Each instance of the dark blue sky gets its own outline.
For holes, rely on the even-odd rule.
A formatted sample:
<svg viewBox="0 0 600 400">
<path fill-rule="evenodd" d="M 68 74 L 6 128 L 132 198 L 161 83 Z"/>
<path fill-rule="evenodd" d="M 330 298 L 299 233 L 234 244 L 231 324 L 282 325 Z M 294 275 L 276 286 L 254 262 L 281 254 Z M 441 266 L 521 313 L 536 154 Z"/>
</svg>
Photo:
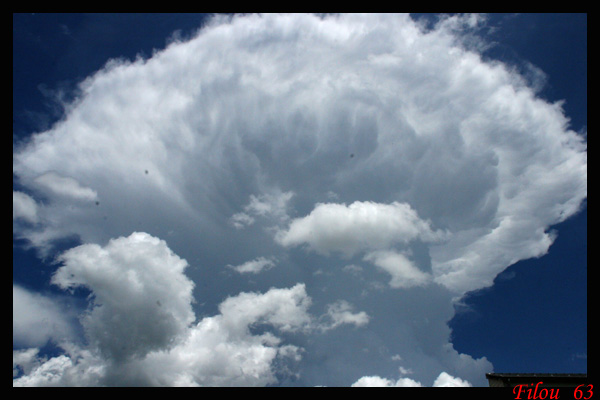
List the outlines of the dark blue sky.
<svg viewBox="0 0 600 400">
<path fill-rule="evenodd" d="M 477 357 L 486 356 L 494 365 L 497 372 L 587 372 L 587 208 L 577 215 L 554 228 L 559 235 L 547 255 L 541 258 L 519 262 L 500 274 L 492 287 L 469 295 L 450 324 L 453 331 L 453 343 L 458 351 Z M 204 15 L 192 14 L 13 14 L 13 142 L 48 127 L 62 114 L 52 99 L 59 92 L 68 97 L 78 82 L 104 65 L 108 59 L 118 57 L 133 59 L 138 55 L 151 57 L 153 49 L 162 49 L 173 35 L 186 37 L 200 27 L 205 19 Z M 540 95 L 550 101 L 565 100 L 564 109 L 574 131 L 587 131 L 587 14 L 490 14 L 487 36 L 495 45 L 485 55 L 514 65 L 525 70 L 526 60 L 546 73 L 548 79 Z M 13 246 L 13 282 L 34 290 L 54 290 L 48 284 L 51 268 L 40 261 L 32 251 L 23 250 L 15 240 Z"/>
</svg>

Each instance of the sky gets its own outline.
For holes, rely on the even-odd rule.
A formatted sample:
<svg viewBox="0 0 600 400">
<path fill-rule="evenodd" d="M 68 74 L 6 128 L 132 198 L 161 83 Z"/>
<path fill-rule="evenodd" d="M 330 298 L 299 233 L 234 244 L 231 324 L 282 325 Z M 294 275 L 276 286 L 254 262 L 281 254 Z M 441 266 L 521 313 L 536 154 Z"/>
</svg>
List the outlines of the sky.
<svg viewBox="0 0 600 400">
<path fill-rule="evenodd" d="M 397 387 L 486 386 L 485 372 L 587 373 L 587 16 L 583 14 L 478 14 L 458 15 L 384 14 L 314 15 L 310 14 L 220 15 L 184 14 L 13 14 L 13 386 L 393 386 Z"/>
</svg>

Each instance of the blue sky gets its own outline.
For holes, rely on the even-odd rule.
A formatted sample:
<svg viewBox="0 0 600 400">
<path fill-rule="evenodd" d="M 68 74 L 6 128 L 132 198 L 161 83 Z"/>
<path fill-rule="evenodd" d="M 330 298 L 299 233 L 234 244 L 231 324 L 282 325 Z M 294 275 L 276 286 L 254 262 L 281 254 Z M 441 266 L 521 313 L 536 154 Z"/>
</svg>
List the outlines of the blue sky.
<svg viewBox="0 0 600 400">
<path fill-rule="evenodd" d="M 394 15 L 336 16 L 280 15 L 231 17 L 194 14 L 13 14 L 13 385 L 348 386 L 486 386 L 485 372 L 587 372 L 587 18 L 585 14 Z"/>
</svg>

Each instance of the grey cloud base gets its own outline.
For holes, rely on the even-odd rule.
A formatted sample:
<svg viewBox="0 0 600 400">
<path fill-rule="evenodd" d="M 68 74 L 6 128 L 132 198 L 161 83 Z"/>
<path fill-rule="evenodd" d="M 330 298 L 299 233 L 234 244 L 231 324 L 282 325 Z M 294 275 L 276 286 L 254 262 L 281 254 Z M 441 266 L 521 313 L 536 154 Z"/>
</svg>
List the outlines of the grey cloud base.
<svg viewBox="0 0 600 400">
<path fill-rule="evenodd" d="M 76 100 L 67 105 L 64 119 L 17 147 L 13 155 L 13 172 L 26 191 L 13 192 L 14 233 L 45 253 L 53 254 L 53 240 L 76 235 L 83 244 L 65 252 L 52 282 L 62 288 L 85 286 L 95 294 L 80 321 L 86 336 L 77 340 L 61 331 L 47 333 L 64 348 L 66 354 L 47 360 L 36 359 L 36 351 L 22 350 L 13 357 L 22 374 L 14 382 L 19 385 L 331 385 L 482 385 L 491 363 L 454 351 L 447 322 L 454 314 L 453 301 L 469 291 L 489 286 L 496 275 L 517 261 L 545 254 L 555 238 L 548 228 L 576 213 L 587 195 L 587 151 L 583 137 L 570 129 L 560 105 L 540 100 L 522 77 L 501 63 L 483 61 L 472 38 L 462 40 L 479 21 L 473 17 L 451 17 L 427 31 L 406 15 L 251 15 L 229 19 L 217 17 L 188 41 L 176 41 L 147 59 L 130 62 L 115 60 L 81 82 Z"/>
</svg>

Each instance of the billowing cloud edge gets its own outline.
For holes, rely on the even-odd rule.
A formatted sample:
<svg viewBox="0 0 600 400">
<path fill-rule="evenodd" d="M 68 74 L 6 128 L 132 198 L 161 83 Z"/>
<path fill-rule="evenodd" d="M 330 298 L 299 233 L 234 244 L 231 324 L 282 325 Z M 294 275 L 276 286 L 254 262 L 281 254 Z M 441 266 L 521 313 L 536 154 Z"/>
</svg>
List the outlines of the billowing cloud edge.
<svg viewBox="0 0 600 400">
<path fill-rule="evenodd" d="M 276 332 L 323 332 L 347 324 L 359 327 L 369 322 L 365 312 L 353 313 L 350 303 L 341 301 L 328 306 L 326 318 L 315 319 L 308 311 L 311 301 L 303 283 L 284 289 L 272 288 L 264 293 L 244 292 L 221 301 L 218 315 L 202 318 L 197 322 L 191 307 L 193 283 L 183 274 L 188 263 L 173 253 L 164 241 L 142 232 L 135 232 L 129 236 L 113 239 L 104 247 L 93 244 L 84 244 L 66 251 L 58 258 L 62 264 L 53 275 L 52 283 L 65 290 L 84 286 L 91 291 L 89 309 L 79 317 L 86 336 L 85 344 L 68 341 L 56 343 L 65 353 L 48 359 L 38 356 L 38 348 L 32 347 L 13 351 L 13 386 L 92 386 L 141 384 L 153 386 L 262 386 L 275 383 L 286 362 L 298 362 L 302 356 L 302 347 L 284 343 Z M 30 345 L 41 345 L 53 332 L 38 332 L 44 338 L 26 341 Z M 255 326 L 271 327 L 263 333 L 252 333 Z M 32 327 L 13 318 L 13 327 Z M 22 299 L 22 290 L 15 286 L 12 291 Z M 49 308 L 48 300 L 44 309 L 47 315 Z M 54 317 L 54 325 L 62 319 Z M 28 306 L 18 301 L 20 307 Z"/>
</svg>

